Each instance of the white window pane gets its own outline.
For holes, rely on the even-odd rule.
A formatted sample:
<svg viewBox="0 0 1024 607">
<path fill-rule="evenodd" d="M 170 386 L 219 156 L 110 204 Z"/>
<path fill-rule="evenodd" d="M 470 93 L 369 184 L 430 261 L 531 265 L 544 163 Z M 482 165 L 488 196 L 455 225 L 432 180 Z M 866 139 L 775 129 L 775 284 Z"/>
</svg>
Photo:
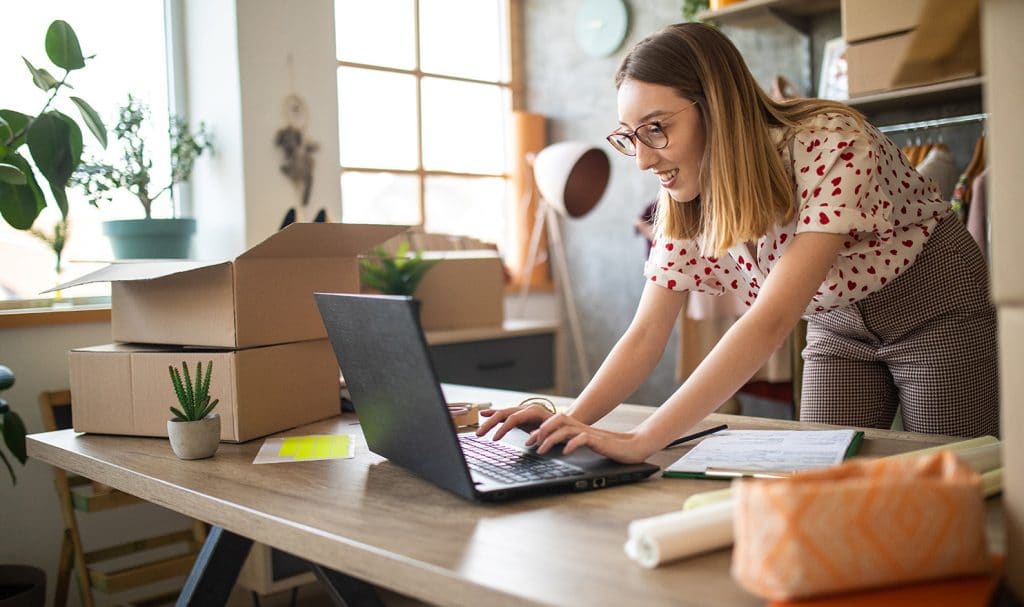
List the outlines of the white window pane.
<svg viewBox="0 0 1024 607">
<path fill-rule="evenodd" d="M 359 223 L 417 225 L 421 223 L 418 200 L 419 194 L 419 178 L 415 175 L 385 173 L 343 172 L 341 179 L 342 203 L 342 223 Z"/>
<path fill-rule="evenodd" d="M 424 77 L 422 85 L 423 125 L 423 160 L 425 169 L 478 173 L 500 174 L 506 171 L 506 118 L 509 113 L 508 95 L 503 87 Z"/>
<path fill-rule="evenodd" d="M 344 61 L 408 69 L 415 68 L 415 16 L 412 0 L 335 0 L 336 37 L 337 59 Z"/>
<path fill-rule="evenodd" d="M 498 245 L 500 250 L 505 251 L 509 241 L 506 233 L 508 201 L 506 181 L 499 178 L 483 178 L 439 176 L 426 178 L 425 191 L 425 230 L 429 232 L 472 236 Z"/>
<path fill-rule="evenodd" d="M 508 67 L 505 17 L 506 9 L 504 0 L 420 0 L 421 68 L 426 72 L 443 74 L 483 80 L 498 81 L 507 81 Z"/>
<path fill-rule="evenodd" d="M 415 104 L 416 80 L 414 76 L 369 70 L 341 67 L 338 71 L 340 157 L 342 166 L 382 168 L 415 169 L 417 165 L 417 121 Z"/>
<path fill-rule="evenodd" d="M 3 48 L 6 52 L 0 54 L 0 81 L 5 83 L 1 107 L 35 115 L 45 105 L 48 95 L 35 87 L 21 56 L 60 78 L 64 71 L 51 65 L 44 48 L 44 37 L 50 23 L 58 18 L 67 21 L 75 31 L 85 56 L 94 55 L 84 69 L 72 72 L 67 81 L 75 88 L 62 90 L 55 101 L 56 108 L 77 120 L 83 130 L 84 158 L 98 157 L 112 163 L 120 157 L 120 149 L 111 130 L 116 123 L 118 108 L 125 103 L 129 92 L 150 105 L 151 117 L 147 120 L 154 138 L 146 145 L 154 163 L 153 181 L 161 187 L 169 174 L 167 134 L 167 84 L 163 3 L 132 0 L 105 0 L 102 10 L 79 0 L 52 0 L 18 5 L 18 26 L 5 28 Z M 0 295 L 0 299 L 31 299 L 51 296 L 39 293 L 54 286 L 61 279 L 70 279 L 101 267 L 94 261 L 113 259 L 108 239 L 101 232 L 101 221 L 142 217 L 142 207 L 129 193 L 98 210 L 87 204 L 79 190 L 71 187 L 68 192 L 70 225 L 63 257 L 64 272 L 58 277 L 55 270 L 55 255 L 47 244 L 25 232 L 15 230 L 0 219 Z M 79 112 L 69 101 L 70 94 L 83 98 L 99 113 L 108 130 L 109 147 L 105 153 L 81 120 Z M 71 298 L 109 294 L 109 283 L 79 286 L 63 294 Z M 46 208 L 33 226 L 50 234 L 60 215 L 53 207 Z M 172 214 L 170 197 L 164 195 L 153 205 L 154 216 L 167 217 Z M 48 200 L 52 199 L 41 175 L 36 173 Z M 28 158 L 28 149 L 22 146 L 18 151 Z M 131 23 L 133 27 L 125 28 L 122 23 Z M 109 15 L 120 15 L 116 22 Z"/>
</svg>

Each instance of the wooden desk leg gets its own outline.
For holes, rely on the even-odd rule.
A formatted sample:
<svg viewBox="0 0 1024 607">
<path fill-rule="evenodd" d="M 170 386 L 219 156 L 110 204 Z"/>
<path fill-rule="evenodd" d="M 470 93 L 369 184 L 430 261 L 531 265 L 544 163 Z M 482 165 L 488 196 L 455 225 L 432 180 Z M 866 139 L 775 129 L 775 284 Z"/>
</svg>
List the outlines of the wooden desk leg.
<svg viewBox="0 0 1024 607">
<path fill-rule="evenodd" d="M 177 607 L 205 605 L 225 605 L 229 597 L 252 545 L 253 541 L 225 530 L 214 525 L 210 530 L 176 603 Z"/>
<path fill-rule="evenodd" d="M 326 568 L 314 563 L 310 563 L 310 567 L 320 581 L 324 584 L 333 603 L 340 606 L 355 605 L 362 607 L 384 607 L 384 603 L 380 599 L 372 585 L 334 570 Z"/>
</svg>

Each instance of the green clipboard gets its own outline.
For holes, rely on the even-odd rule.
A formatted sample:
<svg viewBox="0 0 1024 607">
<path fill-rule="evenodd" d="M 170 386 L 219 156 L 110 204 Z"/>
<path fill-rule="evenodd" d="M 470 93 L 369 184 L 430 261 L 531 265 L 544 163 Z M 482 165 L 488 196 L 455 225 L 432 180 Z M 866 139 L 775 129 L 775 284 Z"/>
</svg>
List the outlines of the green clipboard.
<svg viewBox="0 0 1024 607">
<path fill-rule="evenodd" d="M 750 471 L 750 474 L 709 474 L 705 472 L 695 472 L 673 471 L 667 469 L 663 471 L 663 477 L 672 478 L 697 479 L 712 480 L 732 480 L 739 477 L 748 476 L 753 476 L 760 471 Z M 843 457 L 844 460 L 856 455 L 864 438 L 864 431 L 855 431 Z"/>
</svg>

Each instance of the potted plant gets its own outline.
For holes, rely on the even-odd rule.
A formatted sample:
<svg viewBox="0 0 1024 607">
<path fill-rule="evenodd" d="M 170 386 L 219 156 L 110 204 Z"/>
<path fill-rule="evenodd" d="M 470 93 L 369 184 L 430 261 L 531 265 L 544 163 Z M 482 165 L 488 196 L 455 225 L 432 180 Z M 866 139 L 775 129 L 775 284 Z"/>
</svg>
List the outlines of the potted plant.
<svg viewBox="0 0 1024 607">
<path fill-rule="evenodd" d="M 62 218 L 68 215 L 66 187 L 73 172 L 79 164 L 82 150 L 82 130 L 76 121 L 53 107 L 62 89 L 69 88 L 68 78 L 72 72 L 86 67 L 77 35 L 68 23 L 58 20 L 51 23 L 45 35 L 45 50 L 50 61 L 64 72 L 59 79 L 44 68 L 37 68 L 27 59 L 22 57 L 35 85 L 48 96 L 40 112 L 33 116 L 9 109 L 0 109 L 0 214 L 9 225 L 20 230 L 29 230 L 47 202 L 34 170 L 42 175 Z M 70 102 L 77 108 L 83 122 L 105 149 L 107 141 L 106 130 L 99 116 L 87 102 L 77 96 L 69 96 Z M 31 168 L 21 148 L 26 147 L 37 169 Z"/>
<path fill-rule="evenodd" d="M 175 184 L 187 182 L 191 177 L 195 162 L 206 150 L 212 150 L 212 140 L 204 124 L 200 123 L 197 131 L 193 133 L 187 121 L 178 116 L 172 116 L 169 122 L 170 175 L 161 187 L 153 182 L 153 162 L 147 152 L 146 121 L 150 114 L 147 106 L 129 93 L 127 103 L 119 109 L 119 119 L 113 130 L 116 140 L 120 143 L 122 155 L 116 164 L 110 164 L 94 158 L 82 163 L 71 176 L 71 183 L 82 188 L 90 204 L 97 206 L 110 201 L 117 191 L 129 191 L 141 204 L 144 219 L 113 220 L 104 222 L 104 232 L 111 240 L 115 256 L 120 259 L 145 258 L 188 258 L 191 238 L 195 231 L 195 220 L 191 218 L 176 218 L 156 219 L 152 217 L 152 204 L 166 192 L 173 198 Z"/>
<path fill-rule="evenodd" d="M 170 378 L 181 409 L 170 407 L 173 418 L 167 422 L 168 434 L 173 451 L 181 459 L 191 460 L 211 457 L 218 449 L 220 437 L 220 416 L 212 412 L 220 399 L 210 400 L 209 390 L 212 373 L 213 362 L 209 361 L 204 377 L 201 361 L 197 365 L 194 383 L 190 375 L 187 363 L 183 360 L 181 372 L 171 364 L 169 368 Z"/>
<path fill-rule="evenodd" d="M 360 259 L 360 276 L 362 285 L 383 294 L 402 295 L 412 296 L 426 273 L 438 261 L 424 259 L 419 251 L 409 254 L 409 244 L 407 241 L 399 245 L 394 255 L 389 255 L 382 247 L 377 247 L 371 255 Z"/>
<path fill-rule="evenodd" d="M 41 607 L 45 604 L 46 582 L 45 572 L 37 567 L 12 564 L 0 564 L 0 606 Z M 26 431 L 25 426 L 19 415 L 13 411 L 5 400 L 0 397 L 0 434 L 7 449 L 16 461 L 24 465 L 27 459 L 25 435 Z M 5 366 L 0 365 L 0 392 L 14 385 L 14 374 Z M 13 467 L 1 448 L 0 459 L 5 465 L 14 484 L 18 482 Z"/>
</svg>

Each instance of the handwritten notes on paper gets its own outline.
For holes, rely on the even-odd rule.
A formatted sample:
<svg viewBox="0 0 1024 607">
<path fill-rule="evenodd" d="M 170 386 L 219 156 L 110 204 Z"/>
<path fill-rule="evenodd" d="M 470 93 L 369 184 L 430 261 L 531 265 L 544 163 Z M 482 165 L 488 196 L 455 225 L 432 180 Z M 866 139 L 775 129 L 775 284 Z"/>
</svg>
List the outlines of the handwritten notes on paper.
<svg viewBox="0 0 1024 607">
<path fill-rule="evenodd" d="M 265 440 L 253 462 L 255 464 L 277 463 L 337 459 L 345 459 L 354 457 L 353 436 L 342 434 L 340 435 L 316 435 L 289 437 L 269 438 Z"/>
</svg>

